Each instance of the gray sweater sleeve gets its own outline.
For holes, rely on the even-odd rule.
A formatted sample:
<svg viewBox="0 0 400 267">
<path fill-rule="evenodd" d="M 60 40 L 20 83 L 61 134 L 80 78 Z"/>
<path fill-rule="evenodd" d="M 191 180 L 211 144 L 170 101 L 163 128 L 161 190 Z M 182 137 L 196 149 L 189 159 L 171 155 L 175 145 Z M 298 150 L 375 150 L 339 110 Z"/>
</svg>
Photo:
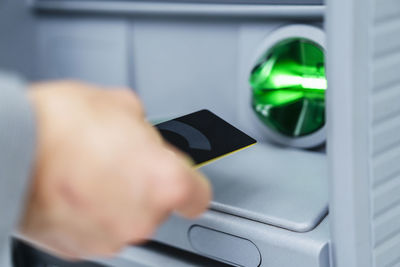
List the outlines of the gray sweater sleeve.
<svg viewBox="0 0 400 267">
<path fill-rule="evenodd" d="M 0 72 L 0 266 L 11 267 L 10 240 L 11 235 L 16 228 L 24 202 L 25 194 L 28 188 L 31 169 L 34 155 L 35 139 L 34 116 L 29 102 L 24 91 L 26 87 L 23 81 L 12 75 Z"/>
</svg>

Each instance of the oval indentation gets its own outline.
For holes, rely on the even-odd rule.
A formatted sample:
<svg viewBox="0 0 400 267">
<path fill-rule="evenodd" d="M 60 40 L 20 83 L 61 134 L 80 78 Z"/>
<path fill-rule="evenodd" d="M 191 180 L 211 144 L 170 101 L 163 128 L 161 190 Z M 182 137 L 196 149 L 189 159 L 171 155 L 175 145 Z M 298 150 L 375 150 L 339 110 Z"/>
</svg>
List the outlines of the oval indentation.
<svg viewBox="0 0 400 267">
<path fill-rule="evenodd" d="M 189 229 L 189 240 L 194 250 L 206 256 L 220 260 L 240 266 L 253 267 L 259 266 L 261 262 L 261 256 L 259 251 L 255 244 L 246 239 L 201 226 L 195 225 Z"/>
</svg>

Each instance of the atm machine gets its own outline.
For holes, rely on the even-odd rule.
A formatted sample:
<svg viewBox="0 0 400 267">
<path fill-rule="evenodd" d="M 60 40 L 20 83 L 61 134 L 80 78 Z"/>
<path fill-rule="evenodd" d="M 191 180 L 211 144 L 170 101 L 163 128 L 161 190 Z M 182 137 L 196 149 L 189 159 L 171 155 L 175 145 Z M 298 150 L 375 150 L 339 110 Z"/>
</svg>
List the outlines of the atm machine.
<svg viewBox="0 0 400 267">
<path fill-rule="evenodd" d="M 7 64 L 23 73 L 32 80 L 74 78 L 105 85 L 122 85 L 134 88 L 143 101 L 150 121 L 157 122 L 202 109 L 210 110 L 256 139 L 257 145 L 218 160 L 201 168 L 210 179 L 214 189 L 214 198 L 209 210 L 199 219 L 189 220 L 174 216 L 164 223 L 147 245 L 127 248 L 113 259 L 94 259 L 89 263 L 66 263 L 16 242 L 16 258 L 32 257 L 35 266 L 253 266 L 280 267 L 400 267 L 400 165 L 396 163 L 400 158 L 400 75 L 400 3 L 394 0 L 293 0 L 32 0 L 18 1 L 12 5 L 25 24 L 29 43 L 19 44 L 18 49 L 31 52 L 17 62 L 9 55 L 3 55 Z M 14 35 L 7 42 L 18 42 Z"/>
</svg>

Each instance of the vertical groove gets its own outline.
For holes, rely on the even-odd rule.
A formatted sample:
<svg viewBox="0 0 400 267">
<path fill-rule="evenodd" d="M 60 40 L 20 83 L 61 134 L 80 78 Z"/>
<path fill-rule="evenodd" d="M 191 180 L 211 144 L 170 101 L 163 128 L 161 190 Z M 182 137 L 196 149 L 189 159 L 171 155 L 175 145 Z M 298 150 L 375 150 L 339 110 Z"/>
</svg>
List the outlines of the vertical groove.
<svg viewBox="0 0 400 267">
<path fill-rule="evenodd" d="M 374 267 L 385 267 L 400 266 L 400 18 L 400 0 L 375 0 L 375 22 L 371 31 L 373 43 L 372 59 L 373 87 L 371 106 L 372 113 L 371 124 L 372 139 L 371 160 L 373 184 L 371 184 L 372 208 L 373 219 L 372 224 L 372 231 L 374 242 L 373 251 Z"/>
</svg>

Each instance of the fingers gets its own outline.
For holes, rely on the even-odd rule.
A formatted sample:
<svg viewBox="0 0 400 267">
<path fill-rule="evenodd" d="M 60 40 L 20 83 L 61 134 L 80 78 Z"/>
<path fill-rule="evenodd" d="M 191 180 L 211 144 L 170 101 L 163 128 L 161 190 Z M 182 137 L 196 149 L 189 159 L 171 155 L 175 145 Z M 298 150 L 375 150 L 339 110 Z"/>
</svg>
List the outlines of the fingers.
<svg viewBox="0 0 400 267">
<path fill-rule="evenodd" d="M 129 243 L 138 243 L 151 237 L 157 227 L 174 211 L 186 217 L 194 218 L 206 210 L 211 199 L 211 188 L 207 179 L 193 168 L 193 162 L 182 153 L 166 144 L 158 132 L 145 119 L 142 105 L 133 92 L 127 89 L 99 90 L 91 86 L 74 82 L 63 82 L 48 84 L 37 84 L 32 88 L 44 90 L 33 90 L 31 97 L 35 107 L 39 123 L 38 151 L 34 187 L 29 199 L 28 211 L 23 219 L 26 225 L 32 225 L 26 233 L 42 244 L 52 248 L 58 254 L 68 258 L 105 255 L 114 253 Z"/>
<path fill-rule="evenodd" d="M 208 181 L 204 176 L 199 173 L 192 171 L 192 174 L 188 176 L 186 180 L 188 184 L 188 191 L 186 194 L 187 197 L 180 202 L 176 207 L 176 211 L 183 216 L 189 218 L 195 218 L 202 214 L 208 207 L 211 200 L 211 189 L 210 185 Z"/>
<path fill-rule="evenodd" d="M 168 149 L 172 149 L 184 166 L 188 173 L 186 182 L 190 183 L 188 187 L 190 192 L 189 199 L 176 209 L 180 213 L 184 216 L 192 218 L 196 217 L 202 213 L 208 208 L 210 203 L 212 199 L 212 188 L 208 179 L 201 172 L 194 168 L 195 162 L 190 157 L 176 149 L 175 147 L 169 145 Z"/>
<path fill-rule="evenodd" d="M 192 160 L 188 157 L 179 151 L 166 145 L 166 150 L 170 153 L 169 158 L 166 162 L 164 168 L 164 173 L 169 184 L 163 186 L 163 190 L 169 191 L 165 195 L 164 203 L 169 203 L 169 209 L 176 211 L 184 217 L 195 218 L 204 212 L 208 207 L 212 196 L 211 187 L 209 182 L 204 175 L 194 169 Z"/>
</svg>

